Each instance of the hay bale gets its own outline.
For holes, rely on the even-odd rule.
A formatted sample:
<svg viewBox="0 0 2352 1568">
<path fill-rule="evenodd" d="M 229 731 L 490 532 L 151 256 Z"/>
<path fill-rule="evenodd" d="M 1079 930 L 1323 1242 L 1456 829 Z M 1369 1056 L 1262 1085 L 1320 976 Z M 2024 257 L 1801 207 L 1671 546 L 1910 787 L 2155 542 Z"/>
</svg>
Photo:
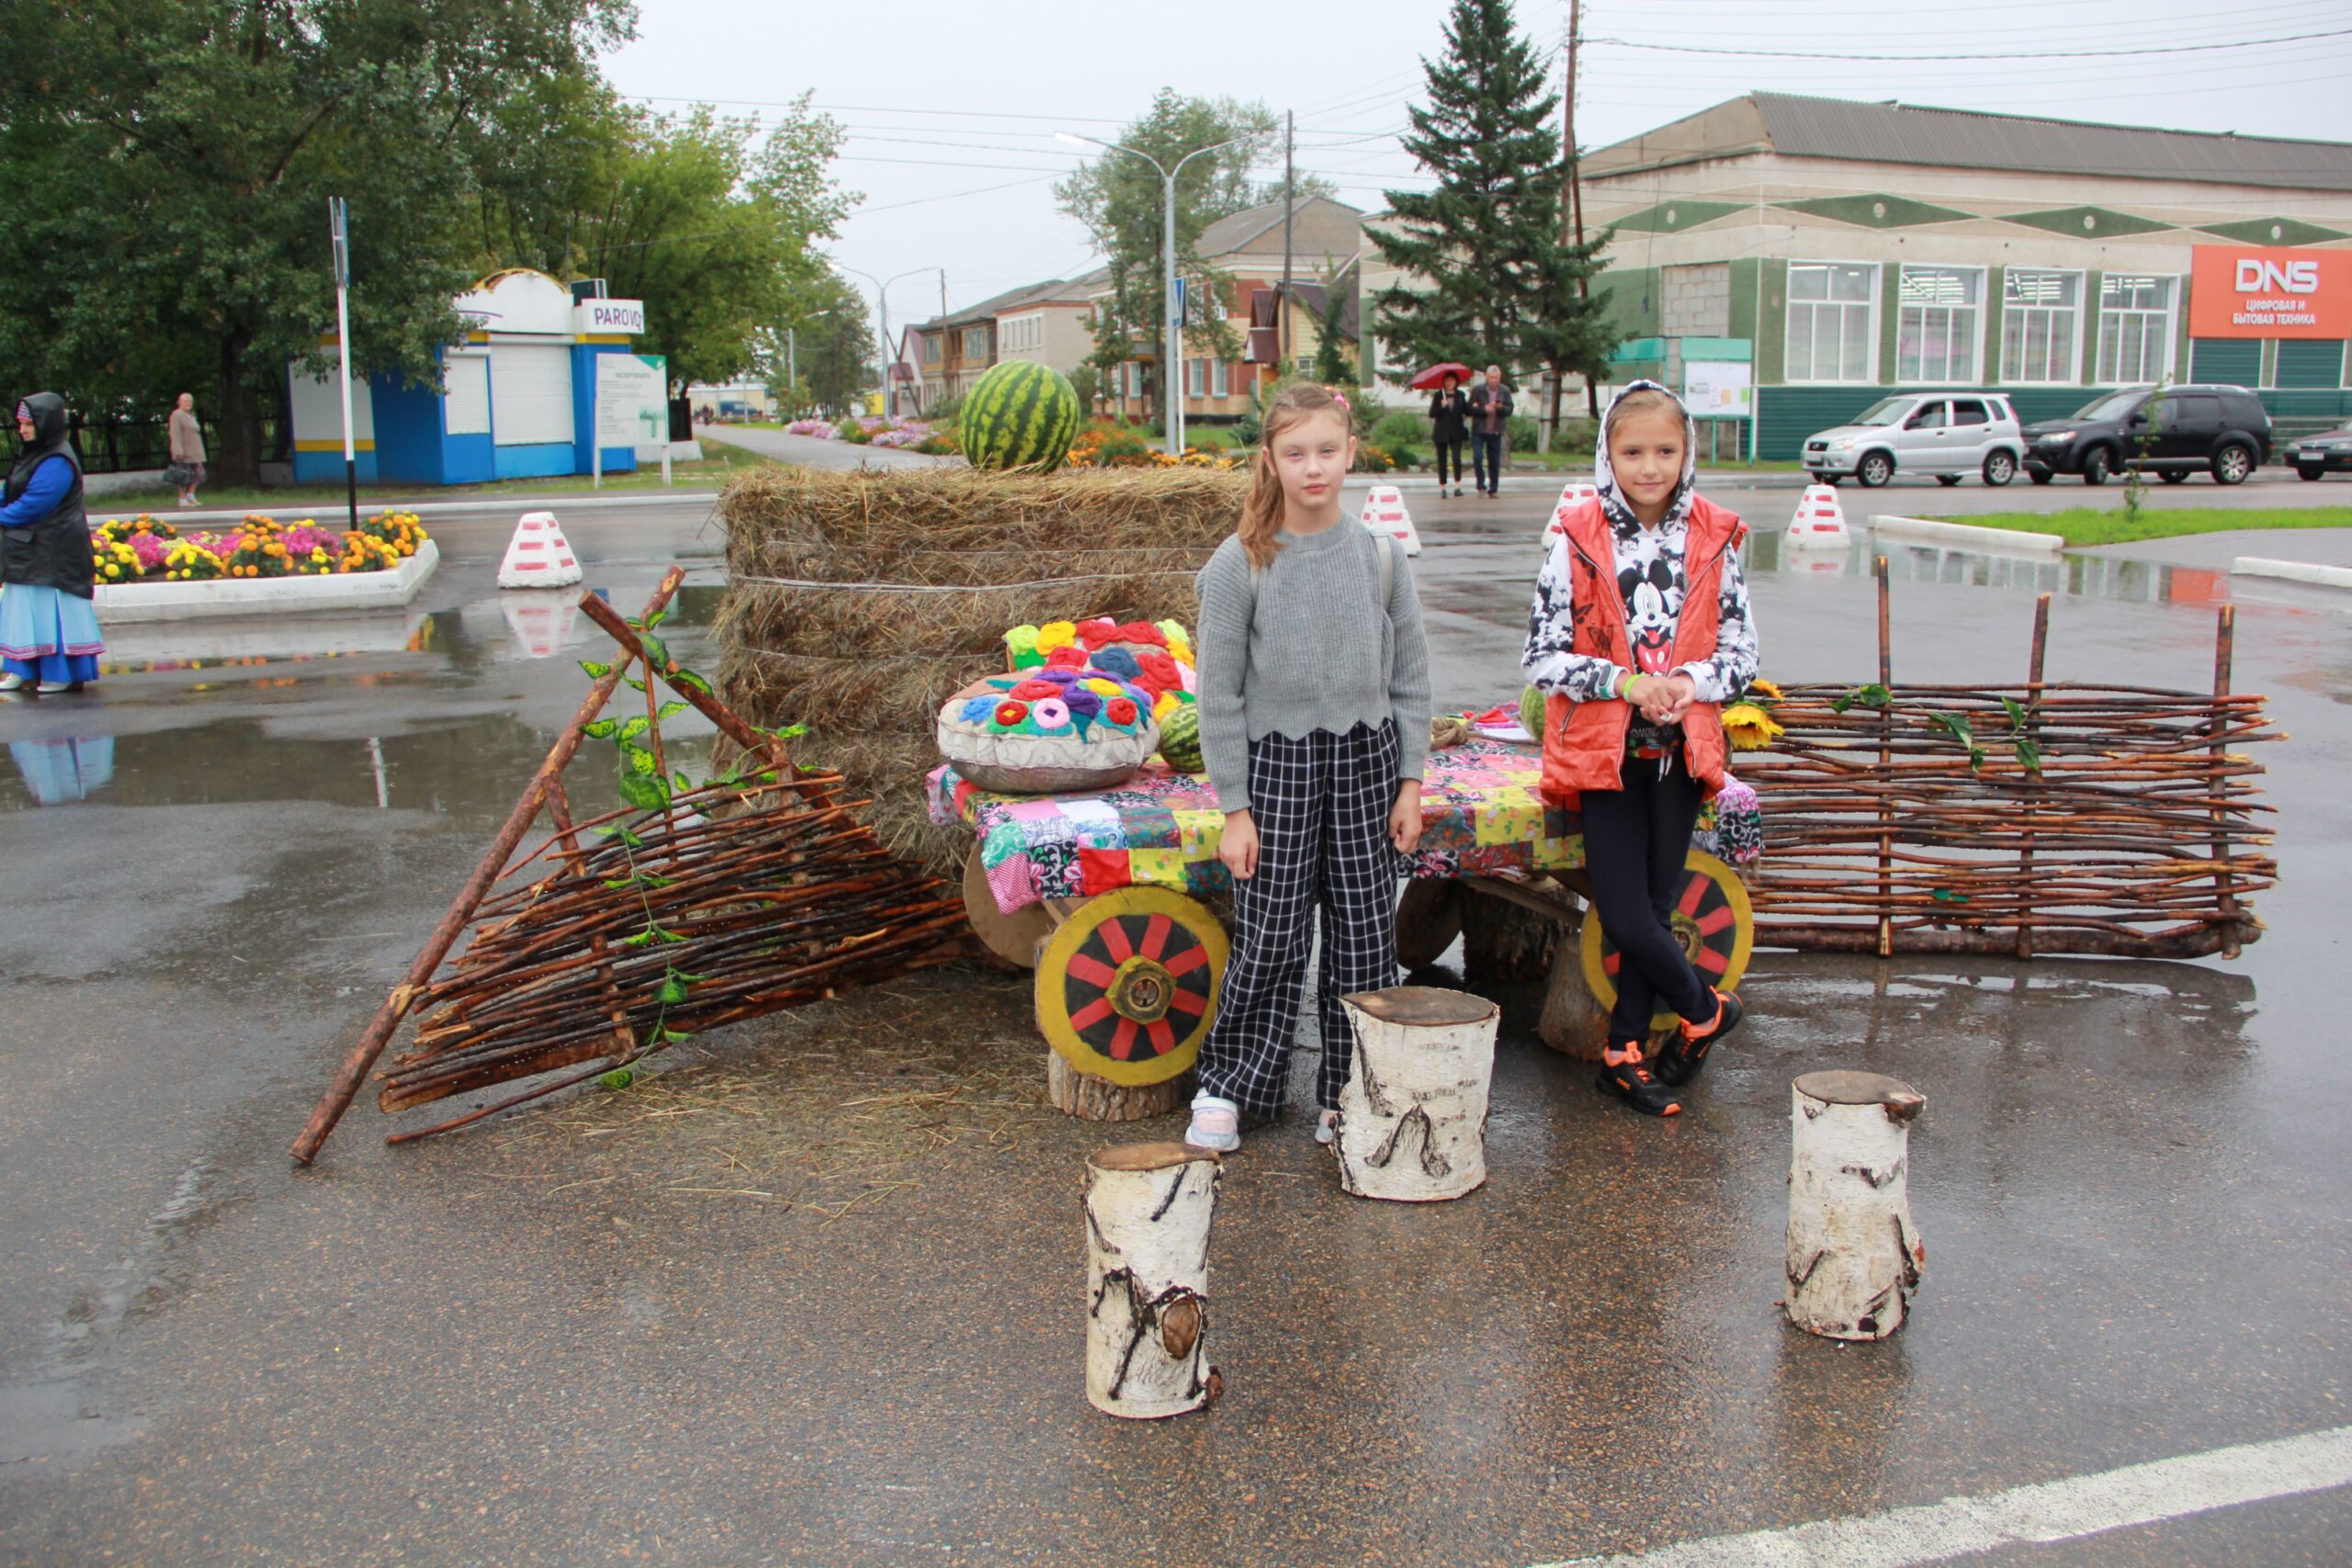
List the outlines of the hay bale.
<svg viewBox="0 0 2352 1568">
<path fill-rule="evenodd" d="M 891 853 L 941 875 L 957 874 L 969 837 L 929 825 L 922 778 L 938 761 L 933 728 L 938 709 L 958 689 L 1005 666 L 1001 633 L 1018 624 L 1093 618 L 1197 621 L 1193 576 L 1237 523 L 1248 482 L 1240 473 L 1203 470 L 1069 470 L 1044 476 L 955 468 L 850 473 L 763 468 L 730 481 L 718 506 L 729 533 L 729 581 L 719 615 L 719 682 L 728 702 L 760 725 L 806 724 L 811 732 L 792 747 L 795 762 L 839 770 L 855 795 L 872 799 L 865 815 Z"/>
</svg>

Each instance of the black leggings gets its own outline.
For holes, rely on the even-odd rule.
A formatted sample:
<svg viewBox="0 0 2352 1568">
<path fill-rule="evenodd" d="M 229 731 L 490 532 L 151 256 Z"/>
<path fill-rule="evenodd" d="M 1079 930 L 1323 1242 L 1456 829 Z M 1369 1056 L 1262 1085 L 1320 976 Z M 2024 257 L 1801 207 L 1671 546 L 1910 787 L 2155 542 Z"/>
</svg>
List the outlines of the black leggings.
<svg viewBox="0 0 2352 1568">
<path fill-rule="evenodd" d="M 1462 444 L 1439 441 L 1436 446 L 1437 473 L 1442 487 L 1448 482 L 1449 462 L 1451 466 L 1452 482 L 1457 486 L 1464 472 L 1464 448 Z"/>
<path fill-rule="evenodd" d="M 1591 903 L 1620 955 L 1616 998 L 1608 1034 L 1611 1044 L 1644 1041 L 1659 1001 L 1691 1021 L 1705 1023 L 1715 1012 L 1714 998 L 1690 962 L 1668 919 L 1682 876 L 1702 794 L 1677 755 L 1661 776 L 1657 760 L 1627 756 L 1619 790 L 1582 792 L 1582 825 Z"/>
</svg>

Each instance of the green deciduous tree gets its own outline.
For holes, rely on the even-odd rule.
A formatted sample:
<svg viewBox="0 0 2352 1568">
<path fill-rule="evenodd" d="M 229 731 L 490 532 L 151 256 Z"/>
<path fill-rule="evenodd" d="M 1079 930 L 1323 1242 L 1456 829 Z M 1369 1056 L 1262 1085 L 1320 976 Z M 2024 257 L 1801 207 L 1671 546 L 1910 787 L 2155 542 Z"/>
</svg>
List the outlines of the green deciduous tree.
<svg viewBox="0 0 2352 1568">
<path fill-rule="evenodd" d="M 220 480 L 254 479 L 263 408 L 290 359 L 320 362 L 319 341 L 334 321 L 325 215 L 330 194 L 352 202 L 353 347 L 360 367 L 434 377 L 437 347 L 459 330 L 449 302 L 470 279 L 458 208 L 473 185 L 469 156 L 535 82 L 591 73 L 594 52 L 625 38 L 633 16 L 624 0 L 98 0 L 31 9 L 0 54 L 0 175 L 11 196 L 0 243 L 15 320 L 0 342 L 0 372 L 12 386 L 55 385 L 85 409 L 162 402 L 179 389 L 209 391 Z"/>
<path fill-rule="evenodd" d="M 1603 321 L 1607 294 L 1589 288 L 1608 232 L 1576 246 L 1564 234 L 1567 164 L 1555 124 L 1560 97 L 1550 89 L 1544 62 L 1518 29 L 1510 0 L 1453 0 L 1439 60 L 1424 61 L 1429 103 L 1408 107 L 1412 129 L 1402 143 L 1437 180 L 1435 189 L 1386 192 L 1393 220 L 1372 232 L 1383 257 L 1409 276 L 1374 299 L 1378 332 L 1397 352 L 1399 382 L 1425 365 L 1448 360 L 1521 367 L 1549 366 L 1556 375 L 1599 376 L 1617 339 Z"/>
<path fill-rule="evenodd" d="M 1236 145 L 1193 159 L 1176 181 L 1177 265 L 1191 290 L 1206 287 L 1212 299 L 1190 312 L 1186 344 L 1228 360 L 1238 356 L 1239 344 L 1224 318 L 1233 295 L 1229 277 L 1204 264 L 1193 248 L 1202 231 L 1218 220 L 1268 199 L 1250 175 L 1279 124 L 1264 104 L 1187 97 L 1163 87 L 1144 117 L 1110 140 L 1148 155 L 1168 170 L 1193 152 L 1238 138 Z M 1112 292 L 1096 317 L 1096 364 L 1107 371 L 1126 359 L 1159 355 L 1165 309 L 1162 240 L 1165 220 L 1162 175 L 1140 158 L 1107 150 L 1053 187 L 1061 210 L 1081 222 L 1107 260 Z"/>
</svg>

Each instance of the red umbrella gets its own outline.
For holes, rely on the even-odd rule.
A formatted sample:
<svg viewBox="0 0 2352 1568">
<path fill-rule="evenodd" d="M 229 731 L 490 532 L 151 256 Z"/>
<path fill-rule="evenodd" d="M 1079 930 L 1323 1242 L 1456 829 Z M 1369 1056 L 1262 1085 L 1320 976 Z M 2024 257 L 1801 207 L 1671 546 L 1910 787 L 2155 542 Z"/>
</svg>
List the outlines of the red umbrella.
<svg viewBox="0 0 2352 1568">
<path fill-rule="evenodd" d="M 1445 362 L 1432 367 L 1417 375 L 1409 384 L 1411 389 L 1417 390 L 1435 389 L 1448 375 L 1453 376 L 1465 386 L 1471 378 L 1471 370 L 1464 365 L 1453 362 Z"/>
</svg>

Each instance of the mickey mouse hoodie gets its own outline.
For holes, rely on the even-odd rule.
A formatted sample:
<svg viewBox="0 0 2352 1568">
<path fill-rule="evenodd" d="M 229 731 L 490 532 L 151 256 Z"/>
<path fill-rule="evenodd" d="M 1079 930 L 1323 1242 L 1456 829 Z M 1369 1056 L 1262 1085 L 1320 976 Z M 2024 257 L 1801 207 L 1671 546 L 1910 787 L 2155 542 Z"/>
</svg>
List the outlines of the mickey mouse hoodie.
<svg viewBox="0 0 2352 1568">
<path fill-rule="evenodd" d="M 1616 482 L 1609 456 L 1606 419 L 1597 443 L 1595 482 L 1614 545 L 1614 564 L 1634 662 L 1634 674 L 1672 674 L 1671 649 L 1686 589 L 1685 559 L 1689 515 L 1695 492 L 1695 432 L 1686 408 L 1684 470 L 1658 527 L 1643 528 Z M 1530 683 L 1579 702 L 1614 700 L 1617 687 L 1629 671 L 1609 659 L 1573 651 L 1572 580 L 1566 549 L 1551 552 L 1537 581 L 1521 666 Z M 1719 578 L 1720 621 L 1714 655 L 1679 669 L 1692 679 L 1699 701 L 1724 704 L 1736 700 L 1758 671 L 1758 643 L 1743 571 L 1736 550 L 1726 552 Z M 1635 713 L 1628 736 L 1628 751 L 1657 751 L 1679 745 L 1680 726 L 1652 725 Z M 1653 382 L 1638 379 L 1619 395 L 1640 389 L 1664 389 Z"/>
</svg>

